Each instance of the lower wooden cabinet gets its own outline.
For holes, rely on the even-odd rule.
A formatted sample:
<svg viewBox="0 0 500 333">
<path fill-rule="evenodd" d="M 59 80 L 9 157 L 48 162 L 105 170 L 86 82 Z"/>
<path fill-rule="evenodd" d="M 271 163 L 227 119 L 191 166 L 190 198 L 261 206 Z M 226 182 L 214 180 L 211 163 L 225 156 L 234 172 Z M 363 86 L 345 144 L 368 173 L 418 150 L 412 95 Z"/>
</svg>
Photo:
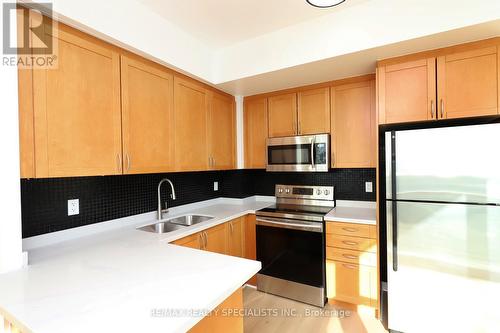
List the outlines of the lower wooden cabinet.
<svg viewBox="0 0 500 333">
<path fill-rule="evenodd" d="M 252 260 L 256 260 L 256 232 L 255 228 L 256 218 L 254 214 L 250 214 L 227 222 L 181 239 L 174 241 L 173 244 L 213 252 L 244 258 Z M 252 285 L 256 285 L 256 278 L 254 275 L 247 283 Z"/>
<path fill-rule="evenodd" d="M 243 257 L 245 253 L 245 238 L 244 240 L 245 232 L 245 216 L 237 219 L 230 221 L 226 223 L 227 233 L 228 254 L 232 256 Z"/>
<path fill-rule="evenodd" d="M 245 249 L 245 259 L 256 260 L 256 217 L 253 213 L 245 217 L 245 245 L 244 243 Z M 256 275 L 246 282 L 251 285 L 256 286 L 257 284 Z"/>
<path fill-rule="evenodd" d="M 236 313 L 243 309 L 243 293 L 241 288 L 240 288 L 222 303 L 213 311 L 192 328 L 188 331 L 191 333 L 214 333 L 225 332 L 238 333 L 243 332 L 243 315 Z"/>
<path fill-rule="evenodd" d="M 358 305 L 364 305 L 376 308 L 378 305 L 378 287 L 376 243 L 376 227 L 372 225 L 338 222 L 327 222 L 326 229 L 326 277 L 327 297 L 332 300 L 350 303 Z"/>
<path fill-rule="evenodd" d="M 214 252 L 222 254 L 227 254 L 227 247 L 226 226 L 223 224 L 216 226 L 204 231 L 205 235 L 205 243 L 204 250 L 211 252 Z"/>
<path fill-rule="evenodd" d="M 174 244 L 191 248 L 199 249 L 203 249 L 204 242 L 202 232 L 197 233 L 175 241 L 172 243 Z"/>
</svg>

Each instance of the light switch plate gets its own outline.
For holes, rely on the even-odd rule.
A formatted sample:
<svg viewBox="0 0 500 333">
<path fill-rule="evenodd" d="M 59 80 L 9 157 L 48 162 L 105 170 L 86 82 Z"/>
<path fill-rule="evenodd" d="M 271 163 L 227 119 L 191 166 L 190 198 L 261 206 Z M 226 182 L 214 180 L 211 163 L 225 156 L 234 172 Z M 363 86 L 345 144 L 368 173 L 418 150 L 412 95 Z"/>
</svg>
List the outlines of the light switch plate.
<svg viewBox="0 0 500 333">
<path fill-rule="evenodd" d="M 218 182 L 214 182 L 214 183 L 213 187 L 214 191 L 218 191 L 219 183 Z"/>
<path fill-rule="evenodd" d="M 68 216 L 78 215 L 79 213 L 79 199 L 70 199 L 72 200 L 68 200 Z"/>
<path fill-rule="evenodd" d="M 371 182 L 365 182 L 365 191 L 368 193 L 372 193 L 373 191 L 373 183 Z"/>
</svg>

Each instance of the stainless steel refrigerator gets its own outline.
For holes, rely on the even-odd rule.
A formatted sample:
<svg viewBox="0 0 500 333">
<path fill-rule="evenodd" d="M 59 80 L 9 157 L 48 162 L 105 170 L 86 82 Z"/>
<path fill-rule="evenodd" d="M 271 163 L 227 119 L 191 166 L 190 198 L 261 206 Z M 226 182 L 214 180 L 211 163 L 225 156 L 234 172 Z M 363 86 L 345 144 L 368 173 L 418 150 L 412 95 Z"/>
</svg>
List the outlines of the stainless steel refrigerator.
<svg viewBox="0 0 500 333">
<path fill-rule="evenodd" d="M 500 332 L 500 123 L 467 124 L 455 121 L 450 127 L 399 129 L 387 130 L 381 133 L 381 143 L 386 150 L 382 161 L 385 165 L 382 181 L 385 188 L 381 202 L 385 209 L 386 236 L 387 246 L 388 327 L 392 330 L 407 333 L 420 332 Z"/>
</svg>

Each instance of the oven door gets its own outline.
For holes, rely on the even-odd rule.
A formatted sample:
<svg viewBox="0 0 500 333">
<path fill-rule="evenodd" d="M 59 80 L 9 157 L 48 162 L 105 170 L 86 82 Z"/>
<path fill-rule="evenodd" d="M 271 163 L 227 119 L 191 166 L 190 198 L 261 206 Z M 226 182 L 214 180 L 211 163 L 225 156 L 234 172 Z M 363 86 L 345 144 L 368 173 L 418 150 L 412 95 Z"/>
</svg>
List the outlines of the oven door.
<svg viewBox="0 0 500 333">
<path fill-rule="evenodd" d="M 257 277 L 259 290 L 295 299 L 322 307 L 325 300 L 325 251 L 323 227 L 323 223 L 264 217 L 257 217 L 256 224 L 257 260 L 261 261 L 262 268 Z"/>
<path fill-rule="evenodd" d="M 328 171 L 329 167 L 329 156 L 330 136 L 327 134 L 320 134 L 322 135 L 301 136 L 277 138 L 270 138 L 267 142 L 267 171 L 307 171 L 311 172 Z"/>
</svg>

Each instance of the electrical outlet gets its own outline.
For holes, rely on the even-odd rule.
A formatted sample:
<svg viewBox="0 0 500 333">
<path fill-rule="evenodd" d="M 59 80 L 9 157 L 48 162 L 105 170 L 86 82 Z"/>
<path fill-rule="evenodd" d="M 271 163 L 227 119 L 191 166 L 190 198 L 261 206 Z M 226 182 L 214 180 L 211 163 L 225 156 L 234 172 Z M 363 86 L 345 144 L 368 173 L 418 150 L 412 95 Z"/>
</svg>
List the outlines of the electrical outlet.
<svg viewBox="0 0 500 333">
<path fill-rule="evenodd" d="M 214 191 L 218 191 L 219 185 L 219 183 L 218 182 L 214 182 L 213 189 Z"/>
<path fill-rule="evenodd" d="M 70 199 L 72 200 L 68 200 L 68 216 L 78 215 L 79 213 L 79 199 Z"/>
<path fill-rule="evenodd" d="M 368 193 L 372 193 L 373 191 L 373 183 L 371 182 L 365 182 L 365 191 Z"/>
</svg>

